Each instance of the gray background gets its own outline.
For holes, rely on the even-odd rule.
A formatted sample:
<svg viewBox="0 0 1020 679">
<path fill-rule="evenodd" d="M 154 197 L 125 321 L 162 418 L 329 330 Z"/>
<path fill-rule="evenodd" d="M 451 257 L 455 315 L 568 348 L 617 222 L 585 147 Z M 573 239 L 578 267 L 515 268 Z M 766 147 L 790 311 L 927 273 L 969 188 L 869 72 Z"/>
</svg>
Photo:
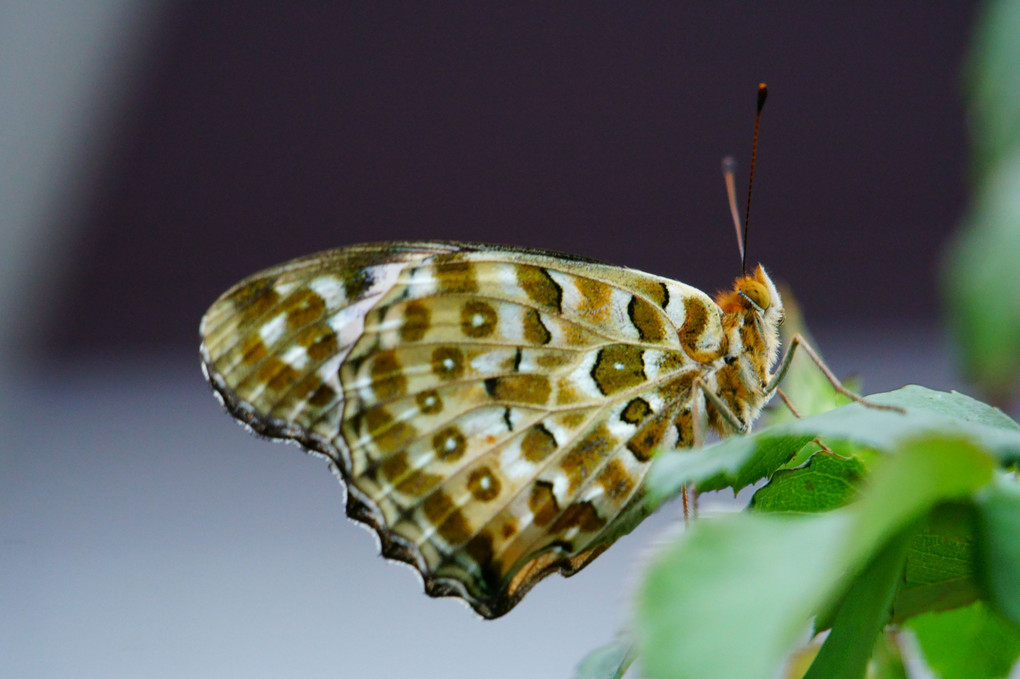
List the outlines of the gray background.
<svg viewBox="0 0 1020 679">
<path fill-rule="evenodd" d="M 378 559 L 371 535 L 343 519 L 341 490 L 320 461 L 249 437 L 220 412 L 198 372 L 197 325 L 203 311 L 228 285 L 259 268 L 319 249 L 379 238 L 453 238 L 559 249 L 651 271 L 713 291 L 740 273 L 718 165 L 723 154 L 735 154 L 746 179 L 756 84 L 769 82 L 756 182 L 749 255 L 795 289 L 827 357 L 840 374 L 859 374 L 868 392 L 915 382 L 942 389 L 959 386 L 940 327 L 937 274 L 940 252 L 966 204 L 966 140 L 959 71 L 976 8 L 966 3 L 859 3 L 852 9 L 733 3 L 427 5 L 105 2 L 0 5 L 0 282 L 3 286 L 0 494 L 0 676 L 492 676 L 565 676 L 585 651 L 609 639 L 626 618 L 628 596 L 648 549 L 677 523 L 668 507 L 574 578 L 543 581 L 506 619 L 484 623 L 453 600 L 428 600 L 410 570 Z"/>
</svg>

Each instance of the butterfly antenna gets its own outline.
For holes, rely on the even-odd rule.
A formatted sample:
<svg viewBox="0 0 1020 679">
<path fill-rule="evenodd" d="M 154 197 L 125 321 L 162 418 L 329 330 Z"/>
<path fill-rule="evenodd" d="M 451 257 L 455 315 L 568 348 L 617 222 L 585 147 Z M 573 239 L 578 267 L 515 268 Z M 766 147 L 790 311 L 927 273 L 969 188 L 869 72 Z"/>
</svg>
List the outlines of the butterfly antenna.
<svg viewBox="0 0 1020 679">
<path fill-rule="evenodd" d="M 745 260 L 744 253 L 744 245 L 738 208 L 736 203 L 735 180 L 735 171 L 737 163 L 732 156 L 726 156 L 722 162 L 722 170 L 726 187 L 729 207 L 737 238 L 739 254 L 742 262 L 742 267 Z"/>
<path fill-rule="evenodd" d="M 768 90 L 765 83 L 760 83 L 758 89 L 757 106 L 749 176 L 748 195 L 746 206 L 741 253 L 742 257 L 742 271 L 746 276 L 746 249 L 753 183 L 755 165 L 757 150 L 759 128 L 762 110 L 766 101 Z"/>
</svg>

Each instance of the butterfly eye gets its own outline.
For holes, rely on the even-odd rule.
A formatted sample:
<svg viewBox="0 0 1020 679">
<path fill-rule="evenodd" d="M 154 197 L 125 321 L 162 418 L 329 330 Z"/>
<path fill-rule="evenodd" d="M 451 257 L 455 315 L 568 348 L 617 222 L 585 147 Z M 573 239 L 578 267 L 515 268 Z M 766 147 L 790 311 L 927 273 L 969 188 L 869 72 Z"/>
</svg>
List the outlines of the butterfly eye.
<svg viewBox="0 0 1020 679">
<path fill-rule="evenodd" d="M 769 308 L 771 302 L 769 293 L 765 286 L 758 282 L 748 277 L 740 281 L 739 286 L 739 291 L 751 301 L 756 306 L 763 311 Z"/>
</svg>

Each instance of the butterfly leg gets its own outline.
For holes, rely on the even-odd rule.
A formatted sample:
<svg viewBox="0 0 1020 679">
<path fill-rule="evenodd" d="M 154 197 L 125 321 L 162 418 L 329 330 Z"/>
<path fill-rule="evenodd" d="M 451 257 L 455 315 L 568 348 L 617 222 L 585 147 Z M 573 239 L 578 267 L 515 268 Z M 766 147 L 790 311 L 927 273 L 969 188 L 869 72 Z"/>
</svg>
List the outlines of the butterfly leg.
<svg viewBox="0 0 1020 679">
<path fill-rule="evenodd" d="M 770 393 L 778 389 L 779 384 L 785 376 L 790 367 L 796 349 L 800 347 L 816 365 L 837 392 L 860 404 L 870 408 L 895 411 L 901 413 L 906 412 L 900 407 L 874 403 L 845 388 L 840 381 L 800 333 L 796 333 L 791 340 L 790 344 L 779 366 L 770 378 L 768 384 L 765 389 L 766 393 Z"/>
<path fill-rule="evenodd" d="M 699 379 L 694 380 L 694 386 L 700 389 L 707 399 L 715 408 L 726 422 L 738 433 L 745 434 L 750 431 L 750 425 L 742 420 L 720 397 Z"/>
<path fill-rule="evenodd" d="M 798 419 L 802 419 L 802 416 L 795 407 L 789 398 L 781 388 L 776 387 L 776 392 L 780 398 L 793 415 Z M 832 450 L 821 441 L 819 437 L 815 437 L 813 440 L 822 450 L 830 454 L 835 454 Z"/>
</svg>

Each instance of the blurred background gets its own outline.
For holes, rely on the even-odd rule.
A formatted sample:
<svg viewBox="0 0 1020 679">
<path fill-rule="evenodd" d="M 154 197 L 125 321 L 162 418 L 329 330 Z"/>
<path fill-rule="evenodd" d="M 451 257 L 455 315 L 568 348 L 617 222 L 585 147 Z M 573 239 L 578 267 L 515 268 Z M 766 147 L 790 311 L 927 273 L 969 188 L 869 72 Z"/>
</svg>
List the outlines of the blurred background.
<svg viewBox="0 0 1020 679">
<path fill-rule="evenodd" d="M 23 676 L 565 676 L 585 651 L 609 639 L 627 615 L 627 590 L 650 543 L 677 518 L 662 512 L 572 580 L 550 577 L 505 619 L 484 623 L 452 600 L 430 601 L 407 569 L 379 560 L 371 537 L 343 518 L 342 493 L 319 460 L 248 437 L 220 411 L 199 374 L 197 330 L 203 310 L 228 286 L 254 271 L 317 250 L 371 240 L 442 238 L 515 244 L 571 252 L 675 278 L 713 293 L 741 271 L 720 172 L 721 157 L 734 154 L 743 205 L 758 81 L 771 88 L 762 123 L 748 254 L 792 288 L 825 356 L 840 375 L 857 375 L 866 393 L 917 383 L 936 389 L 959 388 L 1009 406 L 1011 386 L 967 383 L 955 366 L 939 288 L 948 243 L 969 212 L 981 172 L 969 152 L 964 66 L 975 25 L 991 10 L 968 2 L 865 2 L 847 8 L 779 3 L 508 4 L 242 3 L 13 1 L 0 3 L 0 366 L 4 444 L 0 451 L 0 676 Z M 1020 309 L 1020 284 L 997 277 L 974 295 Z"/>
</svg>

